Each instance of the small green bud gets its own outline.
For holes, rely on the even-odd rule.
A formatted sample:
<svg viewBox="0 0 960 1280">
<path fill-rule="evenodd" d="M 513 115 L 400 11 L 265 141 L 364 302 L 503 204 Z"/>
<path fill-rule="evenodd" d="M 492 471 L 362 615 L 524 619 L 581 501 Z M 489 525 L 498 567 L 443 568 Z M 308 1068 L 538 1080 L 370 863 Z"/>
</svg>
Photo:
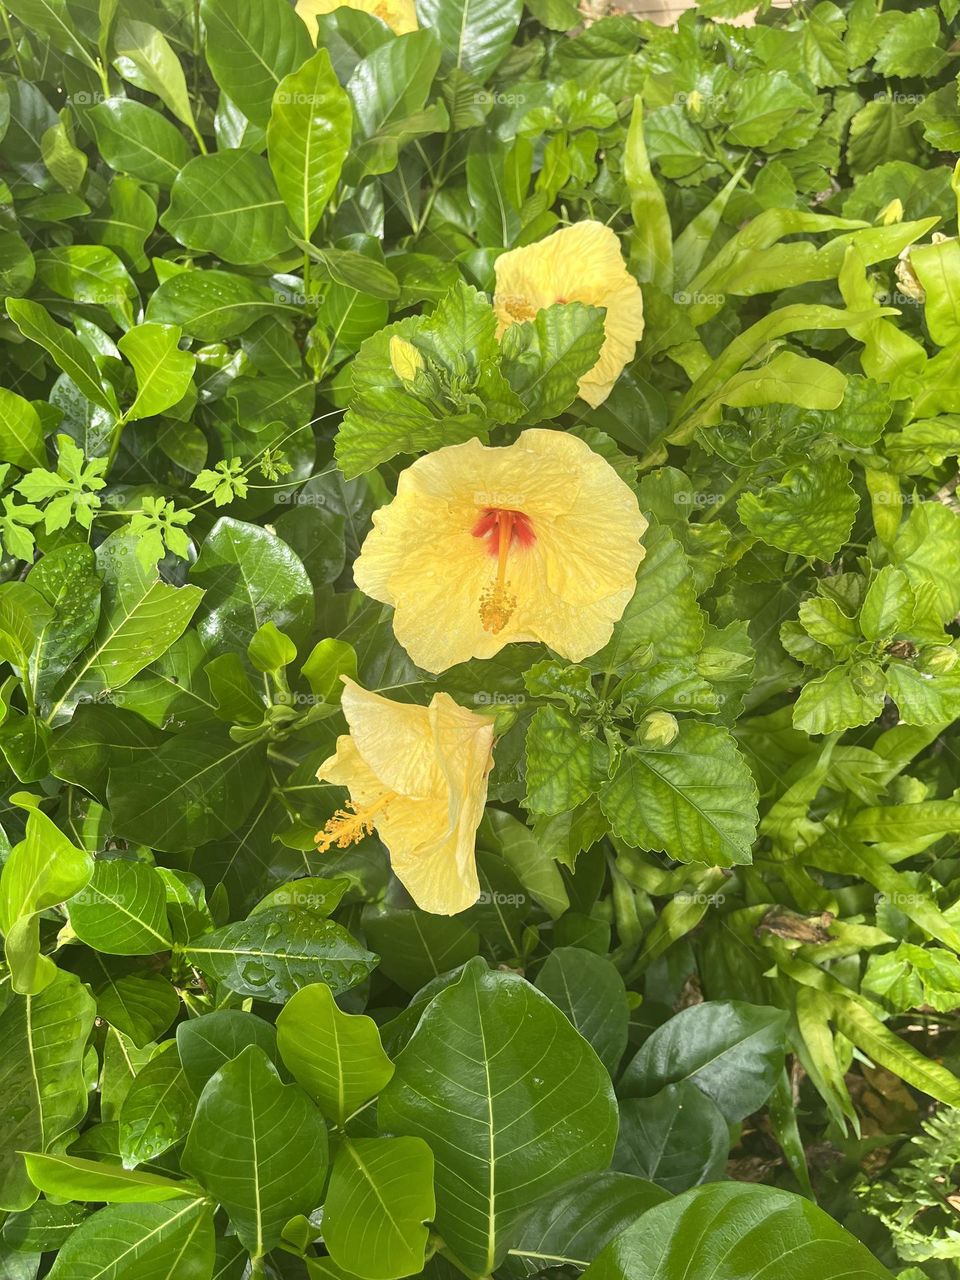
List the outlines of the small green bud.
<svg viewBox="0 0 960 1280">
<path fill-rule="evenodd" d="M 630 669 L 637 671 L 642 671 L 647 669 L 653 665 L 656 659 L 656 654 L 652 645 L 645 644 L 638 647 L 631 655 L 628 662 Z"/>
<path fill-rule="evenodd" d="M 654 711 L 646 716 L 639 726 L 639 738 L 644 745 L 667 747 L 677 738 L 679 731 L 679 723 L 673 715 L 664 711 Z"/>
<path fill-rule="evenodd" d="M 874 664 L 861 663 L 852 668 L 850 674 L 851 682 L 857 693 L 866 696 L 882 691 L 885 687 L 881 671 Z"/>
</svg>

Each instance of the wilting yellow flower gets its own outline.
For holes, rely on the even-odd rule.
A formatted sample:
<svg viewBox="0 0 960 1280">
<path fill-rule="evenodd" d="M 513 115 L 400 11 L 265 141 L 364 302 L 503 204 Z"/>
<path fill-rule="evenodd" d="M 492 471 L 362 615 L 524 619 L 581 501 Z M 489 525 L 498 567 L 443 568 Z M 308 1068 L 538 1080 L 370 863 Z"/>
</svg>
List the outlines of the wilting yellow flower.
<svg viewBox="0 0 960 1280">
<path fill-rule="evenodd" d="M 551 234 L 542 241 L 504 253 L 495 261 L 496 283 L 494 300 L 499 336 L 512 324 L 532 320 L 538 311 L 559 302 L 577 302 L 606 308 L 604 327 L 605 338 L 596 365 L 579 380 L 579 395 L 594 408 L 606 399 L 623 368 L 631 361 L 644 328 L 642 294 L 638 283 L 626 268 L 617 235 L 612 229 L 596 221 L 583 221 Z"/>
<path fill-rule="evenodd" d="M 414 0 L 297 0 L 295 11 L 307 26 L 312 40 L 316 43 L 318 32 L 317 16 L 333 12 L 336 8 L 345 7 L 363 11 L 380 19 L 398 35 L 409 33 L 418 29 Z"/>
<path fill-rule="evenodd" d="M 524 431 L 514 445 L 490 448 L 475 439 L 421 457 L 400 475 L 395 500 L 378 511 L 353 570 L 356 583 L 367 595 L 395 607 L 394 635 L 416 664 L 433 673 L 474 657 L 487 658 L 514 641 L 542 641 L 562 656 L 578 661 L 603 647 L 632 595 L 638 566 L 644 553 L 639 539 L 647 527 L 634 494 L 610 464 L 578 437 L 558 431 L 536 429 Z"/>
<path fill-rule="evenodd" d="M 389 853 L 392 869 L 421 910 L 452 916 L 474 904 L 480 892 L 475 859 L 475 836 L 485 804 L 494 737 L 493 720 L 461 707 L 445 693 L 435 694 L 429 706 L 402 704 L 367 691 L 345 677 L 342 706 L 351 733 L 338 738 L 336 753 L 320 765 L 318 779 L 349 788 L 349 807 L 338 811 L 316 838 L 321 853 L 335 844 L 343 848 L 376 830 Z"/>
</svg>

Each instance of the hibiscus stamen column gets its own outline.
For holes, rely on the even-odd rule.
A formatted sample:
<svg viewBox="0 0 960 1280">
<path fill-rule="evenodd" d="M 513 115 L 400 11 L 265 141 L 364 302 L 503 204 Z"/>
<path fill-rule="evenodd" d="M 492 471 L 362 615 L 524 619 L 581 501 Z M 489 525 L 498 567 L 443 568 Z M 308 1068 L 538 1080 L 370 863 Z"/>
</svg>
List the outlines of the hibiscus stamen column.
<svg viewBox="0 0 960 1280">
<path fill-rule="evenodd" d="M 480 599 L 480 615 L 484 630 L 498 634 L 508 622 L 516 607 L 516 597 L 508 592 L 509 583 L 506 577 L 507 560 L 514 533 L 515 512 L 507 510 L 497 510 L 482 518 L 479 525 L 485 525 L 489 516 L 493 514 L 498 564 L 496 576 L 492 586 L 483 592 Z"/>
<path fill-rule="evenodd" d="M 349 800 L 346 808 L 337 810 L 315 837 L 316 844 L 319 852 L 327 852 L 334 843 L 340 848 L 346 848 L 355 843 L 359 843 L 365 836 L 372 834 L 375 825 L 374 816 L 386 806 L 389 801 L 395 797 L 393 793 L 388 793 L 365 807 Z"/>
</svg>

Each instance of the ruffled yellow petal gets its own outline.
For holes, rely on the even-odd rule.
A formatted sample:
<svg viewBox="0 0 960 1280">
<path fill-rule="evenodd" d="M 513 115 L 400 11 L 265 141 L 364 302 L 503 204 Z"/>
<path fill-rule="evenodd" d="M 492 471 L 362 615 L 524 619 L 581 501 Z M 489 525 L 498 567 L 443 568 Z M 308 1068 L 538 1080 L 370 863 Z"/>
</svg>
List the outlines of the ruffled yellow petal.
<svg viewBox="0 0 960 1280">
<path fill-rule="evenodd" d="M 294 10 L 307 26 L 312 40 L 315 44 L 318 36 L 317 16 L 332 12 L 339 7 L 346 7 L 366 12 L 380 19 L 398 35 L 409 33 L 418 29 L 414 0 L 298 0 Z"/>
<path fill-rule="evenodd" d="M 624 367 L 632 360 L 644 327 L 642 297 L 639 285 L 626 269 L 617 235 L 611 228 L 595 221 L 583 221 L 554 233 L 539 242 L 506 252 L 497 259 L 494 303 L 500 335 L 511 324 L 532 320 L 539 310 L 559 302 L 576 301 L 605 308 L 604 342 L 596 365 L 579 380 L 579 395 L 595 408 L 606 398 Z"/>
<path fill-rule="evenodd" d="M 345 679 L 341 705 L 358 753 L 387 790 L 413 797 L 435 796 L 442 784 L 434 743 L 431 739 L 428 708 L 414 704 L 403 704 L 368 691 L 349 679 Z"/>
<path fill-rule="evenodd" d="M 358 587 L 395 609 L 394 630 L 398 641 L 419 666 L 436 673 L 472 657 L 489 658 L 511 642 L 542 641 L 562 655 L 577 661 L 603 647 L 632 593 L 643 549 L 639 541 L 646 527 L 635 496 L 611 466 L 579 438 L 559 432 L 536 429 L 523 432 L 515 445 L 491 449 L 474 440 L 439 450 L 417 461 L 401 475 L 395 500 L 374 515 L 374 526 L 353 569 Z M 507 551 L 502 575 L 493 534 L 478 536 L 491 512 L 508 512 L 522 522 Z M 488 607 L 502 578 L 499 612 Z"/>
<path fill-rule="evenodd" d="M 436 694 L 428 707 L 400 705 L 345 680 L 344 708 L 351 734 L 338 739 L 336 753 L 320 766 L 318 778 L 349 788 L 351 804 L 334 817 L 320 836 L 321 847 L 348 843 L 375 828 L 389 853 L 392 869 L 419 907 L 438 914 L 453 914 L 473 905 L 480 891 L 475 862 L 475 835 L 486 801 L 487 776 L 492 765 L 493 729 L 491 720 L 459 706 L 446 694 Z M 405 783 L 416 787 L 414 793 L 403 790 Z"/>
</svg>

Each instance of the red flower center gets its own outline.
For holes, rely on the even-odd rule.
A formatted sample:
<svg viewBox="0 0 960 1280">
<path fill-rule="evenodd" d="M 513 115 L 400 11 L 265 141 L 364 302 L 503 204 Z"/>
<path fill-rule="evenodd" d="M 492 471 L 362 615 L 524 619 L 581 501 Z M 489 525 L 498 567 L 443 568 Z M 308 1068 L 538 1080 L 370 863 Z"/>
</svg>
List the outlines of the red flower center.
<svg viewBox="0 0 960 1280">
<path fill-rule="evenodd" d="M 529 547 L 537 540 L 529 517 L 518 511 L 500 508 L 485 508 L 471 530 L 474 537 L 487 539 L 487 550 L 492 557 L 499 558 L 502 549 L 505 553 L 514 544 L 524 547 Z"/>
</svg>

